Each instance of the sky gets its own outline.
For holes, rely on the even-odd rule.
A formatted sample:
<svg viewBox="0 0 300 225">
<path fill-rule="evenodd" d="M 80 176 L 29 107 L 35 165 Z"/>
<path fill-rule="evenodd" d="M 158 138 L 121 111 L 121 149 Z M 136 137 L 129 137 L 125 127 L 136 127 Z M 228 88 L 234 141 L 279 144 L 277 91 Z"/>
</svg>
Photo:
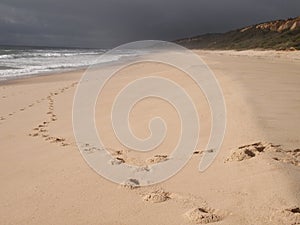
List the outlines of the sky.
<svg viewBox="0 0 300 225">
<path fill-rule="evenodd" d="M 162 40 L 169 41 L 185 37 L 189 37 L 206 33 L 224 32 L 249 25 L 272 20 L 300 16 L 300 0 L 295 0 L 0 0 L 0 45 L 58 46 L 73 47 L 106 48 L 112 48 L 125 43 L 140 40 Z"/>
</svg>

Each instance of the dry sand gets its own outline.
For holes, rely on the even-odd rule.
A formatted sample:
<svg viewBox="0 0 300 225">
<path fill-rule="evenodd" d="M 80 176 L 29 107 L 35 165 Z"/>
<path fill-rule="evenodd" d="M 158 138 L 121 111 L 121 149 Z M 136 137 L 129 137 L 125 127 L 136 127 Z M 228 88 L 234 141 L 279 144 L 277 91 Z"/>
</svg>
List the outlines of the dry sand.
<svg viewBox="0 0 300 225">
<path fill-rule="evenodd" d="M 223 90 L 227 109 L 227 129 L 221 152 L 210 168 L 203 173 L 198 173 L 198 164 L 209 136 L 210 118 L 208 107 L 203 96 L 186 76 L 179 71 L 160 64 L 138 64 L 123 70 L 106 86 L 106 90 L 98 103 L 96 120 L 99 133 L 103 135 L 106 144 L 116 158 L 115 163 L 149 164 L 167 160 L 179 132 L 178 116 L 172 107 L 159 99 L 149 99 L 137 105 L 130 118 L 134 132 L 141 138 L 148 136 L 147 123 L 154 115 L 162 115 L 169 127 L 165 142 L 156 150 L 148 154 L 137 153 L 123 147 L 114 136 L 110 125 L 109 112 L 113 97 L 125 84 L 141 75 L 154 74 L 172 79 L 188 90 L 197 105 L 202 130 L 197 151 L 184 169 L 167 181 L 155 186 L 130 188 L 115 184 L 99 176 L 86 164 L 76 146 L 72 128 L 72 105 L 77 83 L 82 75 L 82 71 L 24 79 L 0 84 L 0 203 L 0 224 L 99 224 L 103 225 L 160 224 L 202 224 L 206 223 L 227 224 L 300 224 L 300 52 L 247 51 L 243 52 L 225 51 L 197 51 L 214 72 Z"/>
</svg>

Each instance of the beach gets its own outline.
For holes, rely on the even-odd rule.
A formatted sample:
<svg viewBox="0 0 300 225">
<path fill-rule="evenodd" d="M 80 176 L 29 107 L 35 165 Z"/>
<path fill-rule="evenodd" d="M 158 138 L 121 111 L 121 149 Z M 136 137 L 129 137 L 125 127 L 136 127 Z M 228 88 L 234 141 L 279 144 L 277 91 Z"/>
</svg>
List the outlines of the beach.
<svg viewBox="0 0 300 225">
<path fill-rule="evenodd" d="M 185 88 L 195 102 L 201 124 L 201 131 L 197 147 L 191 159 L 183 169 L 166 181 L 152 186 L 130 188 L 116 184 L 100 176 L 89 167 L 79 152 L 73 132 L 72 119 L 72 108 L 74 95 L 79 81 L 83 74 L 84 70 L 5 81 L 0 83 L 0 186 L 0 224 L 94 224 L 109 225 L 162 224 L 166 225 L 193 224 L 300 224 L 300 51 L 205 51 L 197 50 L 196 52 L 214 73 L 222 89 L 226 105 L 227 127 L 222 147 L 213 164 L 204 172 L 197 171 L 203 152 L 211 150 L 205 148 L 210 134 L 210 112 L 203 93 L 199 93 L 195 84 L 180 71 L 157 63 L 141 63 L 124 69 L 106 86 L 102 99 L 96 107 L 96 123 L 99 134 L 103 136 L 105 144 L 120 161 L 131 164 L 142 165 L 146 162 L 154 163 L 167 158 L 180 134 L 178 116 L 173 107 L 158 99 L 147 99 L 136 106 L 130 118 L 133 130 L 141 139 L 150 135 L 146 125 L 153 116 L 161 115 L 168 126 L 168 132 L 165 140 L 160 147 L 149 153 L 137 153 L 124 147 L 113 134 L 109 112 L 114 97 L 122 87 L 142 74 L 161 76 L 175 81 Z"/>
</svg>

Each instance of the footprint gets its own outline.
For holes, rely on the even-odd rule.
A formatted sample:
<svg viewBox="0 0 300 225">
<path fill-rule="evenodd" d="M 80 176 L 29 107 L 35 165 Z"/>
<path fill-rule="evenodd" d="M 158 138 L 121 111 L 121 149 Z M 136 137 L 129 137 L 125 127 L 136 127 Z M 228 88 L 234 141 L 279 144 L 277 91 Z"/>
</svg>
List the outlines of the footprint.
<svg viewBox="0 0 300 225">
<path fill-rule="evenodd" d="M 299 214 L 300 216 L 300 208 L 298 207 L 292 207 L 294 208 L 286 209 L 286 211 L 288 211 L 294 214 Z"/>
<path fill-rule="evenodd" d="M 154 164 L 159 163 L 165 161 L 169 160 L 168 159 L 168 156 L 166 155 L 155 155 L 155 156 L 146 160 L 147 163 L 150 164 Z"/>
<path fill-rule="evenodd" d="M 155 203 L 159 203 L 167 201 L 169 198 L 170 200 L 170 193 L 166 192 L 162 190 L 158 190 L 147 194 L 143 196 L 143 200 L 147 202 Z"/>
<path fill-rule="evenodd" d="M 132 190 L 140 187 L 140 182 L 136 179 L 131 178 L 129 179 L 122 184 L 121 187 L 126 188 Z"/>
<path fill-rule="evenodd" d="M 152 169 L 146 165 L 147 166 L 143 165 L 145 166 L 139 166 L 133 170 L 136 172 L 150 172 Z"/>
<path fill-rule="evenodd" d="M 124 153 L 124 152 L 120 150 L 117 150 L 113 152 L 112 155 L 123 155 Z"/>
<path fill-rule="evenodd" d="M 200 150 L 196 150 L 192 153 L 195 155 L 202 154 L 204 152 Z"/>
<path fill-rule="evenodd" d="M 258 142 L 256 143 L 242 146 L 232 151 L 230 156 L 225 160 L 225 162 L 236 161 L 241 161 L 250 159 L 262 154 L 268 154 L 269 157 L 274 160 L 280 162 L 294 165 L 295 166 L 300 166 L 300 149 L 299 149 L 290 150 L 282 149 L 280 145 L 275 145 L 271 143 L 268 143 Z"/>
<path fill-rule="evenodd" d="M 58 92 L 51 92 L 50 95 L 50 97 L 55 96 L 59 94 Z"/>
<path fill-rule="evenodd" d="M 49 115 L 49 121 L 43 121 L 43 123 L 38 125 L 36 128 L 33 128 L 34 131 L 38 131 L 34 133 L 30 133 L 29 136 L 36 137 L 36 136 L 40 136 L 46 141 L 52 143 L 56 143 L 61 145 L 62 146 L 66 146 L 70 145 L 70 144 L 66 142 L 64 138 L 50 136 L 48 133 L 50 131 L 47 129 L 48 125 L 52 122 L 57 121 L 57 117 L 55 113 L 54 112 L 54 101 L 53 96 L 58 95 L 60 90 L 64 90 L 69 88 L 66 87 L 54 92 L 50 92 L 50 94 L 44 98 L 39 99 L 41 100 L 36 100 L 35 103 L 33 103 L 28 106 L 28 107 L 32 107 L 36 103 L 39 103 L 46 100 L 48 101 L 48 106 L 49 112 L 48 110 L 47 115 Z M 86 149 L 86 151 L 90 151 L 91 152 L 99 149 L 88 148 L 90 149 Z"/>
<path fill-rule="evenodd" d="M 295 225 L 300 224 L 300 208 L 298 207 L 292 207 L 282 210 L 277 210 L 273 215 L 270 220 L 274 222 L 274 224 L 288 224 Z"/>
<path fill-rule="evenodd" d="M 300 149 L 296 149 L 292 150 L 282 149 L 280 145 L 277 145 L 270 143 L 257 142 L 257 143 L 242 146 L 232 152 L 229 158 L 226 159 L 225 162 L 236 161 L 241 161 L 250 159 L 255 157 L 264 153 L 269 155 L 271 159 L 272 159 L 276 161 L 291 164 L 295 166 L 300 166 Z"/>
<path fill-rule="evenodd" d="M 59 144 L 64 147 L 65 146 L 71 145 L 69 143 L 65 142 L 65 139 L 64 138 L 56 137 L 52 137 L 48 135 L 46 136 L 45 137 L 45 141 L 49 141 L 51 143 L 55 143 Z"/>
<path fill-rule="evenodd" d="M 275 146 L 269 143 L 268 144 L 264 144 L 261 142 L 257 142 L 255 143 L 238 147 L 238 149 L 236 149 L 231 153 L 230 157 L 225 160 L 228 161 L 241 161 L 245 160 L 250 159 L 258 155 L 266 150 L 274 147 Z"/>
<path fill-rule="evenodd" d="M 65 142 L 63 142 L 60 144 L 62 147 L 68 146 L 71 145 Z"/>
<path fill-rule="evenodd" d="M 120 157 L 117 157 L 113 159 L 110 161 L 111 166 L 112 165 L 119 165 L 126 162 L 125 161 L 124 159 Z"/>
<path fill-rule="evenodd" d="M 50 137 L 49 139 L 51 143 L 65 142 L 64 141 L 66 140 L 64 138 L 56 137 Z"/>
<path fill-rule="evenodd" d="M 205 151 L 200 150 L 196 150 L 192 153 L 195 155 L 202 154 L 205 152 L 209 153 L 213 153 L 214 151 L 214 149 L 209 149 L 207 150 L 203 150 Z"/>
<path fill-rule="evenodd" d="M 213 212 L 214 210 L 207 209 L 203 208 L 195 208 L 185 213 L 186 217 L 192 222 L 199 224 L 204 224 L 213 223 L 222 220 L 222 217 L 218 215 Z"/>
<path fill-rule="evenodd" d="M 297 148 L 297 149 L 287 151 L 287 154 L 291 155 L 297 158 L 299 158 L 300 156 L 300 149 Z"/>
<path fill-rule="evenodd" d="M 88 145 L 90 144 L 85 144 L 84 147 L 83 151 L 86 153 L 93 153 L 97 151 L 98 150 L 100 150 L 98 148 Z"/>
</svg>

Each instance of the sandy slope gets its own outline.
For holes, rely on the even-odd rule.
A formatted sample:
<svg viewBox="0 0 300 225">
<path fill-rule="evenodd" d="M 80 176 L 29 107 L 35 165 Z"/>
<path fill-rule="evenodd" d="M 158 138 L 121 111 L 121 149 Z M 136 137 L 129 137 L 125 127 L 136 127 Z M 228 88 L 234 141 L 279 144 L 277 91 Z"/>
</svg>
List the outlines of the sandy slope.
<svg viewBox="0 0 300 225">
<path fill-rule="evenodd" d="M 300 158 L 298 148 L 300 148 L 300 61 L 299 53 L 255 52 L 222 52 L 198 51 L 217 76 L 223 90 L 227 108 L 227 129 L 222 149 L 213 165 L 203 173 L 199 173 L 197 168 L 209 134 L 209 111 L 204 99 L 192 82 L 179 71 L 162 65 L 145 64 L 135 65 L 120 72 L 119 76 L 110 82 L 97 106 L 97 128 L 104 138 L 107 146 L 123 161 L 135 164 L 143 164 L 162 159 L 169 154 L 178 135 L 178 118 L 173 108 L 162 101 L 149 99 L 135 107 L 130 118 L 135 133 L 141 137 L 146 137 L 148 133 L 146 126 L 150 117 L 159 114 L 165 118 L 169 128 L 168 135 L 163 145 L 153 152 L 145 154 L 135 153 L 124 148 L 113 135 L 108 118 L 108 114 L 111 100 L 120 88 L 141 74 L 154 74 L 172 79 L 187 89 L 197 105 L 202 129 L 198 149 L 186 167 L 175 176 L 165 182 L 155 186 L 131 189 L 110 182 L 99 176 L 88 167 L 77 149 L 72 129 L 72 103 L 76 85 L 82 74 L 82 71 L 9 82 L 0 85 L 0 183 L 0 224 L 7 224 L 190 224 L 216 222 L 215 224 L 300 224 Z M 241 148 L 238 147 L 257 142 L 262 142 Z"/>
</svg>

